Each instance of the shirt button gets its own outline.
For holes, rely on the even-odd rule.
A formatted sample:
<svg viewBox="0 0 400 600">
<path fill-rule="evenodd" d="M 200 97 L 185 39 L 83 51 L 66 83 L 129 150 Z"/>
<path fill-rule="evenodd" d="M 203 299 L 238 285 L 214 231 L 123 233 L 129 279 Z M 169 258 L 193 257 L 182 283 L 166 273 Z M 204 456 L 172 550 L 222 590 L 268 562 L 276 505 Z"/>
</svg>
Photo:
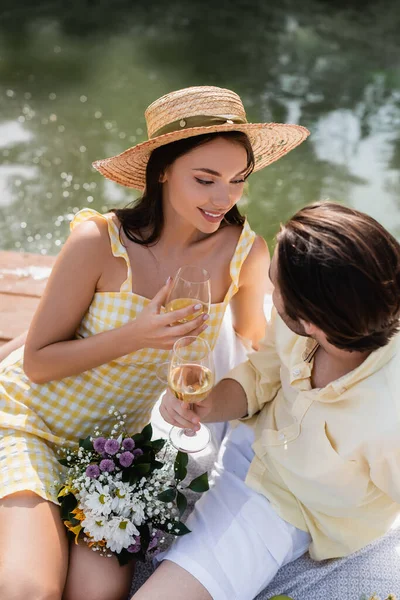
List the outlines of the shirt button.
<svg viewBox="0 0 400 600">
<path fill-rule="evenodd" d="M 298 377 L 300 375 L 301 371 L 299 368 L 294 368 L 296 369 L 293 369 L 292 373 L 294 377 Z"/>
</svg>

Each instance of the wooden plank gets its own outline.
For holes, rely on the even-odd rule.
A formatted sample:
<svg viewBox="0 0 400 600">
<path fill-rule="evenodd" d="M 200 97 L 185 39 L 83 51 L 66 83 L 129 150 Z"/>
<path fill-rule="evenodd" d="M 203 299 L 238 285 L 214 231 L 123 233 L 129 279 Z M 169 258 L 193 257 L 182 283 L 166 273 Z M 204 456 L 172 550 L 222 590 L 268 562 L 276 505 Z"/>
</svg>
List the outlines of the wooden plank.
<svg viewBox="0 0 400 600">
<path fill-rule="evenodd" d="M 33 296 L 39 298 L 42 294 L 46 285 L 51 268 L 55 261 L 55 257 L 26 253 L 10 252 L 0 251 L 0 293 L 16 294 L 26 296 Z"/>
<path fill-rule="evenodd" d="M 0 339 L 5 340 L 10 340 L 27 330 L 30 324 L 31 320 L 39 302 L 39 298 L 34 296 L 22 296 L 6 293 L 0 293 Z"/>
</svg>

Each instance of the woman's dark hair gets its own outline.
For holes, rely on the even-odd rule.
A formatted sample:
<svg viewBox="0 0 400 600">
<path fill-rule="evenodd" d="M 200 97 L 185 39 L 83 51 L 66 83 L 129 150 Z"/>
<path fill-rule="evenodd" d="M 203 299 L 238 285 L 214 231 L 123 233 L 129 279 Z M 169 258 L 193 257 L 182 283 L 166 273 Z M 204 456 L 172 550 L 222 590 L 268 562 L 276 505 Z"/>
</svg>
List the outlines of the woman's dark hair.
<svg viewBox="0 0 400 600">
<path fill-rule="evenodd" d="M 278 247 L 277 279 L 285 311 L 290 318 L 295 320 L 302 319 L 319 327 L 326 334 L 328 342 L 341 349 L 352 351 L 372 351 L 387 344 L 394 334 L 399 331 L 400 304 L 400 245 L 384 227 L 368 215 L 332 202 L 321 202 L 303 208 L 282 227 L 277 237 Z"/>
<path fill-rule="evenodd" d="M 130 240 L 143 245 L 151 245 L 158 241 L 162 231 L 164 223 L 162 200 L 162 185 L 160 179 L 166 168 L 173 164 L 175 160 L 192 150 L 219 137 L 241 145 L 247 150 L 247 168 L 245 178 L 254 170 L 254 157 L 251 144 L 247 136 L 241 132 L 232 131 L 230 132 L 219 132 L 201 135 L 179 140 L 157 148 L 151 153 L 146 170 L 146 185 L 144 193 L 138 200 L 134 201 L 133 206 L 129 205 L 122 209 L 113 210 L 119 220 L 124 233 Z M 221 225 L 232 224 L 243 225 L 244 219 L 235 205 L 225 216 L 224 221 Z M 145 238 L 143 232 L 147 232 Z"/>
</svg>

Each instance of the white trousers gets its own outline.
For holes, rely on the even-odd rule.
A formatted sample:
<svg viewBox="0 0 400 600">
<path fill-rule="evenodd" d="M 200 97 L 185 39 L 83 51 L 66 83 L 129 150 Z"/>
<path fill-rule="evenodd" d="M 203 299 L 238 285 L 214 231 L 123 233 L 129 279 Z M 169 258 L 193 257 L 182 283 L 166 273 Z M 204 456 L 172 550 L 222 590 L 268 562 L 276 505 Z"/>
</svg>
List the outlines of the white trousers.
<svg viewBox="0 0 400 600">
<path fill-rule="evenodd" d="M 222 444 L 218 460 L 212 473 L 212 484 L 209 491 L 200 498 L 187 522 L 191 533 L 177 539 L 169 550 L 157 557 L 158 561 L 165 559 L 175 562 L 195 577 L 208 591 L 214 600 L 251 600 L 269 584 L 281 566 L 295 560 L 308 550 L 311 539 L 309 534 L 294 527 L 279 517 L 264 496 L 250 489 L 244 481 L 254 454 L 251 446 L 254 439 L 253 431 L 244 423 L 229 431 Z"/>
</svg>

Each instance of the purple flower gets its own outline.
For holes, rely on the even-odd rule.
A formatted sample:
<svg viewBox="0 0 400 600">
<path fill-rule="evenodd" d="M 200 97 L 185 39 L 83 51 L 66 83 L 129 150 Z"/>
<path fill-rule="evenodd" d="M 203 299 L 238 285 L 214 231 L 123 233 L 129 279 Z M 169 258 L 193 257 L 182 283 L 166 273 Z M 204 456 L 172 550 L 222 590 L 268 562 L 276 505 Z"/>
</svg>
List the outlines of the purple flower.
<svg viewBox="0 0 400 600">
<path fill-rule="evenodd" d="M 90 464 L 86 469 L 86 471 L 85 472 L 87 477 L 92 478 L 97 478 L 100 474 L 100 470 L 98 465 L 96 464 Z"/>
<path fill-rule="evenodd" d="M 120 448 L 120 444 L 117 440 L 113 439 L 107 439 L 104 446 L 104 450 L 107 454 L 111 455 L 115 455 L 118 451 Z"/>
<path fill-rule="evenodd" d="M 132 451 L 135 447 L 135 443 L 133 439 L 131 438 L 125 438 L 122 443 L 123 448 L 128 451 Z"/>
<path fill-rule="evenodd" d="M 140 541 L 140 537 L 137 536 L 135 539 L 135 543 L 128 546 L 127 550 L 131 553 L 135 553 L 139 551 L 140 551 L 141 547 Z"/>
<path fill-rule="evenodd" d="M 137 457 L 143 455 L 143 450 L 139 448 L 134 450 L 133 451 L 132 453 L 135 459 Z"/>
<path fill-rule="evenodd" d="M 104 448 L 105 444 L 106 441 L 104 437 L 98 437 L 93 440 L 93 445 L 94 449 L 97 453 L 101 454 L 104 452 Z"/>
<path fill-rule="evenodd" d="M 109 473 L 113 472 L 115 468 L 115 464 L 113 460 L 109 459 L 103 459 L 100 463 L 100 465 L 99 466 L 101 471 L 109 472 Z"/>
<path fill-rule="evenodd" d="M 160 530 L 156 530 L 150 542 L 148 547 L 148 551 L 155 550 L 156 550 L 159 542 L 163 534 L 162 533 Z"/>
<path fill-rule="evenodd" d="M 131 452 L 127 451 L 120 454 L 119 461 L 122 467 L 130 467 L 134 459 L 134 455 Z"/>
</svg>

